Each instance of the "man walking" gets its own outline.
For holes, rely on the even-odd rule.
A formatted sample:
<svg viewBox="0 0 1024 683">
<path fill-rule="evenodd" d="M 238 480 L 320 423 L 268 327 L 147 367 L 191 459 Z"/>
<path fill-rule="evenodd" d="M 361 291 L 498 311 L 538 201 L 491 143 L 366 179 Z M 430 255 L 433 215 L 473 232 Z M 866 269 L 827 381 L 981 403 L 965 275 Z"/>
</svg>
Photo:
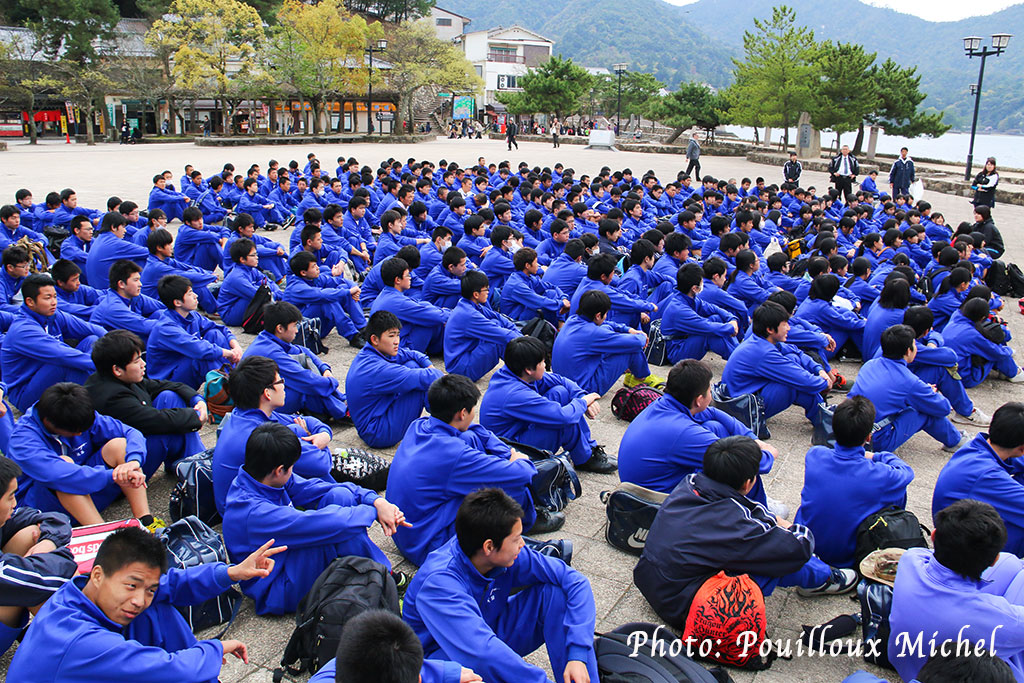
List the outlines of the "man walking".
<svg viewBox="0 0 1024 683">
<path fill-rule="evenodd" d="M 914 161 L 908 156 L 908 147 L 902 147 L 900 151 L 900 156 L 893 164 L 890 170 L 889 177 L 890 190 L 893 197 L 909 194 L 910 185 L 916 181 Z"/>
<path fill-rule="evenodd" d="M 848 204 L 852 198 L 852 185 L 859 171 L 859 164 L 856 158 L 850 154 L 849 145 L 843 145 L 840 154 L 832 159 L 829 166 L 829 172 L 834 186 L 843 196 L 844 201 Z"/>
<path fill-rule="evenodd" d="M 696 174 L 698 181 L 701 177 L 701 166 L 699 160 L 701 149 L 700 145 L 696 139 L 696 135 L 692 135 L 688 141 L 685 155 L 689 162 L 686 171 L 686 176 L 690 177 L 691 171 L 696 168 Z"/>
<path fill-rule="evenodd" d="M 514 144 L 517 151 L 518 149 L 518 144 L 516 140 L 516 136 L 518 133 L 518 125 L 513 119 L 509 119 L 506 125 L 506 138 L 509 152 Z"/>
</svg>

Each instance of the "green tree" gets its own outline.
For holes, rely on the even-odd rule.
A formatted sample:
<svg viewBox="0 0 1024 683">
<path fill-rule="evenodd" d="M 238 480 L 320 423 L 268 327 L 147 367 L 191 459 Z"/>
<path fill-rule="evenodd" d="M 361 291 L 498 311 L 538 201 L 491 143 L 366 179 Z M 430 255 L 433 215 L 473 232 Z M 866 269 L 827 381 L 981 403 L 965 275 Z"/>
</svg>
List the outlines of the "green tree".
<svg viewBox="0 0 1024 683">
<path fill-rule="evenodd" d="M 472 66 L 466 59 L 462 51 L 449 42 L 436 39 L 431 25 L 421 22 L 407 22 L 391 34 L 384 58 L 392 67 L 385 72 L 388 87 L 399 95 L 399 110 L 397 130 L 405 130 L 404 125 L 407 120 L 411 132 L 414 121 L 414 99 L 420 91 L 432 88 L 450 92 L 477 93 L 483 88 L 483 81 L 476 75 Z"/>
<path fill-rule="evenodd" d="M 575 113 L 583 108 L 583 95 L 588 92 L 592 78 L 588 72 L 570 59 L 564 59 L 558 56 L 552 56 L 550 60 L 530 69 L 519 81 L 523 92 L 500 93 L 497 98 L 514 114 L 541 113 L 553 113 L 560 118 Z"/>
<path fill-rule="evenodd" d="M 869 124 L 881 126 L 890 135 L 909 137 L 925 136 L 930 137 L 939 137 L 951 127 L 944 122 L 942 112 L 929 112 L 920 108 L 921 103 L 927 95 L 920 91 L 921 76 L 917 74 L 917 66 L 902 68 L 890 58 L 880 65 L 876 65 L 872 68 L 870 76 L 877 87 L 876 106 L 869 110 L 864 118 Z M 858 147 L 863 136 L 863 127 L 858 135 Z"/>
<path fill-rule="evenodd" d="M 786 6 L 773 7 L 771 20 L 755 19 L 755 32 L 744 31 L 744 60 L 733 60 L 735 81 L 730 97 L 737 120 L 748 125 L 781 126 L 785 131 L 785 141 L 788 145 L 788 128 L 797 122 L 800 112 L 809 110 L 814 102 L 816 70 L 814 64 L 817 48 L 812 30 L 797 26 L 795 11 Z"/>
<path fill-rule="evenodd" d="M 31 4 L 38 12 L 38 19 L 29 21 L 28 25 L 35 35 L 43 55 L 52 60 L 59 60 L 83 66 L 95 62 L 98 56 L 97 45 L 112 39 L 116 25 L 120 18 L 117 10 L 110 0 L 21 0 L 26 4 Z"/>
<path fill-rule="evenodd" d="M 826 41 L 818 46 L 815 64 L 819 72 L 814 102 L 809 110 L 811 123 L 816 129 L 834 131 L 837 135 L 855 130 L 862 126 L 865 116 L 877 105 L 878 95 L 872 67 L 876 57 L 875 53 L 867 53 L 862 45 Z"/>
<path fill-rule="evenodd" d="M 623 74 L 621 78 L 621 110 L 619 106 L 619 84 L 617 75 L 605 76 L 595 80 L 598 85 L 599 104 L 606 117 L 612 118 L 618 111 L 627 116 L 627 128 L 635 115 L 638 119 L 647 114 L 646 109 L 652 98 L 657 98 L 659 91 L 666 86 L 652 74 L 638 71 L 630 71 Z"/>
<path fill-rule="evenodd" d="M 674 129 L 667 139 L 666 144 L 674 142 L 685 130 L 694 126 L 710 131 L 728 122 L 729 103 L 723 95 L 712 91 L 706 84 L 690 82 L 684 84 L 676 91 L 649 101 L 645 113 L 648 117 Z"/>
<path fill-rule="evenodd" d="M 346 7 L 353 12 L 365 13 L 396 24 L 411 20 L 428 15 L 435 2 L 434 0 L 345 0 Z"/>
</svg>

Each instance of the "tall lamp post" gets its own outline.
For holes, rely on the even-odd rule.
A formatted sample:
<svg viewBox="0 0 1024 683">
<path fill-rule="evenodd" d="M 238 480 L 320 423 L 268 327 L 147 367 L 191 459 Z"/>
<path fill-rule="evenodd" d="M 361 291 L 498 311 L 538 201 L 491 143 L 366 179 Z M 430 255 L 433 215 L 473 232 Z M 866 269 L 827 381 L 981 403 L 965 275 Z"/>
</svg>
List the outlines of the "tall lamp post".
<svg viewBox="0 0 1024 683">
<path fill-rule="evenodd" d="M 963 38 L 965 54 L 970 58 L 981 57 L 978 80 L 976 84 L 972 85 L 971 90 L 975 97 L 975 101 L 970 140 L 965 175 L 965 180 L 971 180 L 975 137 L 979 111 L 985 65 L 985 61 L 988 56 L 1001 55 L 1006 49 L 1012 34 L 998 33 L 992 35 L 992 47 L 981 47 L 982 38 L 975 36 L 971 36 Z"/>
<path fill-rule="evenodd" d="M 617 91 L 616 132 L 618 136 L 620 129 L 621 94 L 621 85 L 622 75 L 628 70 L 628 63 L 617 63 L 612 66 L 614 73 L 616 73 L 618 82 Z"/>
<path fill-rule="evenodd" d="M 372 109 L 372 85 L 373 57 L 374 53 L 383 53 L 387 47 L 387 40 L 382 38 L 375 41 L 363 51 L 369 56 L 368 67 L 369 72 L 368 83 L 367 116 L 367 133 L 372 135 L 373 129 L 372 118 L 373 114 Z"/>
</svg>

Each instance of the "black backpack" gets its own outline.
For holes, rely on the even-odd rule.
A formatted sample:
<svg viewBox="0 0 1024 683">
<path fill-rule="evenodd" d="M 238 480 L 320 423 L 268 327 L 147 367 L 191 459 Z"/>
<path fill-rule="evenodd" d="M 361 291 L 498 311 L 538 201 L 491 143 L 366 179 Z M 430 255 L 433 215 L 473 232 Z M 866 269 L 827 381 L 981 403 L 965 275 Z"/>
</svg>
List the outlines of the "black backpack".
<svg viewBox="0 0 1024 683">
<path fill-rule="evenodd" d="M 225 545 L 219 533 L 194 516 L 188 516 L 155 533 L 166 549 L 169 567 L 181 569 L 219 562 L 229 563 Z M 196 605 L 176 606 L 194 633 L 226 622 L 228 623 L 215 638 L 223 637 L 237 615 L 242 603 L 242 595 L 232 588 L 217 597 Z"/>
<path fill-rule="evenodd" d="M 1009 296 L 1017 298 L 1024 298 L 1024 274 L 1016 263 L 1009 263 L 1006 268 L 1006 272 L 1012 291 Z"/>
<path fill-rule="evenodd" d="M 243 314 L 242 328 L 244 333 L 249 334 L 257 334 L 264 329 L 264 315 L 263 310 L 266 305 L 273 302 L 273 296 L 267 284 L 261 284 L 247 306 Z"/>
<path fill-rule="evenodd" d="M 531 482 L 530 487 L 535 506 L 542 507 L 554 512 L 564 510 L 570 501 L 580 497 L 582 490 L 581 482 L 570 459 L 564 453 L 554 454 L 549 451 L 501 437 L 505 444 L 529 457 L 537 469 L 537 473 Z"/>
<path fill-rule="evenodd" d="M 724 382 L 719 382 L 712 387 L 712 398 L 714 407 L 737 419 L 745 425 L 755 434 L 758 439 L 766 440 L 771 438 L 771 434 L 768 428 L 763 396 L 752 393 L 730 396 L 728 388 Z"/>
<path fill-rule="evenodd" d="M 731 683 L 731 677 L 719 667 L 708 670 L 684 654 L 670 654 L 670 645 L 679 639 L 669 630 L 649 623 L 628 623 L 607 633 L 595 635 L 594 646 L 601 683 Z M 644 644 L 634 654 L 635 646 L 640 643 Z M 659 639 L 663 642 L 652 647 Z"/>
<path fill-rule="evenodd" d="M 656 515 L 667 495 L 629 482 L 622 482 L 614 490 L 601 492 L 601 500 L 606 506 L 607 525 L 605 531 L 606 540 L 612 546 L 618 549 L 637 556 L 641 555 L 648 535 Z"/>
<path fill-rule="evenodd" d="M 209 525 L 214 525 L 220 522 L 221 518 L 216 506 L 212 478 L 212 463 L 214 448 L 180 459 L 175 466 L 175 472 L 178 480 L 170 494 L 169 507 L 171 520 L 175 522 L 186 517 L 192 516 Z"/>
<path fill-rule="evenodd" d="M 670 338 L 663 335 L 661 331 L 661 324 L 662 320 L 659 318 L 651 322 L 648 335 L 648 340 L 644 352 L 649 364 L 657 366 L 662 366 L 666 365 L 668 361 L 667 354 L 667 342 Z"/>
<path fill-rule="evenodd" d="M 890 548 L 928 548 L 927 538 L 930 534 L 929 530 L 920 523 L 917 517 L 911 511 L 892 506 L 888 506 L 868 516 L 858 525 L 855 536 L 856 540 L 854 566 L 858 566 L 865 557 L 876 550 Z"/>
<path fill-rule="evenodd" d="M 398 593 L 394 580 L 385 566 L 366 557 L 346 556 L 335 560 L 322 572 L 301 602 L 296 615 L 296 626 L 286 646 L 280 667 L 274 671 L 273 681 L 280 683 L 286 671 L 293 675 L 316 671 L 335 656 L 343 629 L 350 619 L 366 611 L 384 609 L 400 615 Z"/>
<path fill-rule="evenodd" d="M 1010 296 L 1014 295 L 1014 287 L 1008 275 L 1006 264 L 999 260 L 994 260 L 988 270 L 985 280 L 987 286 L 996 294 L 1000 296 Z"/>
<path fill-rule="evenodd" d="M 322 326 L 321 318 L 315 317 L 313 318 L 304 318 L 297 324 L 297 334 L 293 342 L 296 345 L 305 347 L 309 349 L 315 354 L 320 355 L 327 352 L 327 348 L 322 342 L 321 332 Z"/>
<path fill-rule="evenodd" d="M 861 609 L 861 624 L 863 641 L 865 645 L 864 652 L 865 661 L 890 670 L 896 669 L 889 660 L 887 651 L 891 628 L 889 619 L 892 605 L 893 588 L 886 584 L 862 578 L 856 589 Z M 868 647 L 868 643 L 875 643 L 875 648 Z"/>
</svg>

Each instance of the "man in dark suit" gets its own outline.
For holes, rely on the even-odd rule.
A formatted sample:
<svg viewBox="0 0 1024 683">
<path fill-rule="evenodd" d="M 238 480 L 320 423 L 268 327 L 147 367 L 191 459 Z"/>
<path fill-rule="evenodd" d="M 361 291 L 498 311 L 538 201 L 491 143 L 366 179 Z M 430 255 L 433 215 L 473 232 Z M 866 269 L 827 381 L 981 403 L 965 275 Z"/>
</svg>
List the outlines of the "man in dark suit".
<svg viewBox="0 0 1024 683">
<path fill-rule="evenodd" d="M 842 193 L 844 200 L 848 205 L 852 198 L 852 185 L 859 171 L 859 164 L 856 158 L 851 155 L 848 145 L 843 145 L 840 154 L 832 159 L 829 166 L 829 172 L 831 176 L 831 180 L 838 191 Z"/>
</svg>

